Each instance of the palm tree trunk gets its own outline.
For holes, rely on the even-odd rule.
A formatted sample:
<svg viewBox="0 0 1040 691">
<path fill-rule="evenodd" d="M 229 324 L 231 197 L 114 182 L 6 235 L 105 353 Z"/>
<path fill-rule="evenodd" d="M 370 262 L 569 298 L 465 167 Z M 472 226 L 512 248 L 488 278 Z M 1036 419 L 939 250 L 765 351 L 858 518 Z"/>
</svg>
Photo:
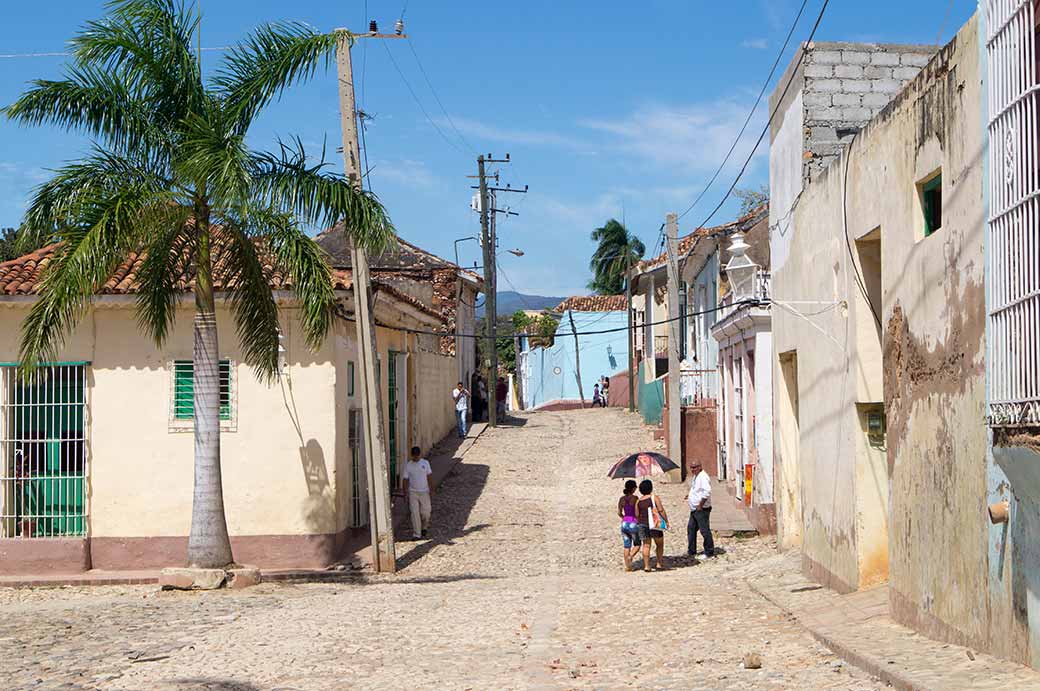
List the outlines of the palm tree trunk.
<svg viewBox="0 0 1040 691">
<path fill-rule="evenodd" d="M 208 209 L 203 206 L 196 212 L 198 239 L 196 266 L 193 366 L 195 463 L 192 520 L 188 548 L 188 561 L 191 566 L 203 568 L 222 568 L 233 562 L 223 502 L 220 445 L 220 391 L 219 350 L 213 287 Z"/>
</svg>

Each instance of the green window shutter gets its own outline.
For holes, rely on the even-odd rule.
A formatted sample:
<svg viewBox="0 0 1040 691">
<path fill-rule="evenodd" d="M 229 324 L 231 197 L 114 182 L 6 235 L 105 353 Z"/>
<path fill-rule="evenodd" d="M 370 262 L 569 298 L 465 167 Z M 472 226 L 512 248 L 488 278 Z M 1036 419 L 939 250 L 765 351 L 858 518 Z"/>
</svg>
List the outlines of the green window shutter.
<svg viewBox="0 0 1040 691">
<path fill-rule="evenodd" d="M 175 420 L 193 420 L 194 410 L 193 362 L 189 360 L 176 360 L 174 364 L 173 408 Z M 220 360 L 219 365 L 220 387 L 220 420 L 225 421 L 231 420 L 231 360 Z"/>
</svg>

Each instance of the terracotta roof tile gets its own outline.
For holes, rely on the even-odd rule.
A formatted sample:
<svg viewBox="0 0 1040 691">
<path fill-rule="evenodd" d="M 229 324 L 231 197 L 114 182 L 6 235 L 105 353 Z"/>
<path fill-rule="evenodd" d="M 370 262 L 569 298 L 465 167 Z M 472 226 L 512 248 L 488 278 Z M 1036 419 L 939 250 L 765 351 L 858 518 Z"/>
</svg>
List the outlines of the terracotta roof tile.
<svg viewBox="0 0 1040 691">
<path fill-rule="evenodd" d="M 623 311 L 627 309 L 625 295 L 589 295 L 587 296 L 573 296 L 567 298 L 554 308 L 554 312 L 574 311 L 581 312 L 594 312 Z"/>
<path fill-rule="evenodd" d="M 737 231 L 746 232 L 768 215 L 768 201 L 753 209 L 743 216 L 731 222 L 718 226 L 706 228 L 698 228 L 678 240 L 678 255 L 682 257 L 689 253 L 698 238 L 730 234 Z M 663 252 L 655 257 L 641 261 L 636 266 L 636 270 L 641 272 L 656 268 L 665 263 L 667 252 Z"/>
</svg>

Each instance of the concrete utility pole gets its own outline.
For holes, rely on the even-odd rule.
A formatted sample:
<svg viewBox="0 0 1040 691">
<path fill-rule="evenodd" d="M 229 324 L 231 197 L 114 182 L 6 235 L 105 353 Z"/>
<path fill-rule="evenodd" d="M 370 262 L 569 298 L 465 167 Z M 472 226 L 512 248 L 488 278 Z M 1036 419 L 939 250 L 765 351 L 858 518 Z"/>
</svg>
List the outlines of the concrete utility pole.
<svg viewBox="0 0 1040 691">
<path fill-rule="evenodd" d="M 678 216 L 674 213 L 669 213 L 666 218 L 667 261 L 669 319 L 668 326 L 668 376 L 667 380 L 668 428 L 669 455 L 681 468 L 683 464 L 681 446 L 681 410 L 679 358 L 680 334 L 681 321 L 677 318 L 685 306 L 679 304 L 679 284 L 680 278 L 678 268 Z"/>
<path fill-rule="evenodd" d="M 497 397 L 496 393 L 498 373 L 497 338 L 497 239 L 495 233 L 495 213 L 517 214 L 513 212 L 500 210 L 495 207 L 495 192 L 508 192 L 527 193 L 527 185 L 522 189 L 514 189 L 508 186 L 489 188 L 487 182 L 486 163 L 510 163 L 510 158 L 508 152 L 503 160 L 495 159 L 489 153 L 486 158 L 482 155 L 478 155 L 478 186 L 480 202 L 481 234 L 483 247 L 485 293 L 485 330 L 489 362 L 487 382 L 488 394 L 488 424 L 492 427 L 497 427 Z"/>
<path fill-rule="evenodd" d="M 568 310 L 568 314 L 575 344 L 575 371 L 582 409 L 585 409 L 585 400 L 584 391 L 581 378 L 580 365 L 580 345 L 577 331 L 575 327 L 572 310 Z"/>
<path fill-rule="evenodd" d="M 393 531 L 388 467 L 378 378 L 375 371 L 377 354 L 376 331 L 368 256 L 364 249 L 356 245 L 346 227 L 350 242 L 355 312 L 361 380 L 362 404 L 364 408 L 366 465 L 374 571 L 396 572 L 396 557 Z M 360 190 L 362 179 L 350 48 L 352 36 L 349 31 L 343 30 L 337 44 L 337 71 L 341 117 L 342 143 L 345 173 L 350 182 Z M 355 38 L 405 38 L 405 34 L 381 35 L 372 32 L 360 35 Z"/>
<path fill-rule="evenodd" d="M 626 305 L 627 317 L 628 375 L 629 413 L 634 412 L 635 408 L 635 360 L 634 347 L 635 343 L 634 324 L 632 301 L 632 288 L 631 283 L 632 279 L 631 252 L 630 248 L 626 247 Z"/>
</svg>

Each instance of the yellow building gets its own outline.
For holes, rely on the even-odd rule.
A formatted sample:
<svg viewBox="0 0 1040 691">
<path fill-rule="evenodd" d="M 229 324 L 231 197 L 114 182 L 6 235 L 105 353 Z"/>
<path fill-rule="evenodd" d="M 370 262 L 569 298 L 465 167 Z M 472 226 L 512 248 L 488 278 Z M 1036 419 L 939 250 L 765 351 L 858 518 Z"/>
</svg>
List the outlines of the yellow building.
<svg viewBox="0 0 1040 691">
<path fill-rule="evenodd" d="M 137 327 L 135 311 L 134 261 L 127 262 L 106 285 L 55 358 L 26 383 L 16 375 L 21 322 L 32 305 L 51 247 L 0 265 L 0 574 L 68 573 L 90 569 L 140 569 L 176 565 L 184 561 L 190 524 L 193 478 L 192 390 L 192 303 L 187 284 L 168 343 L 161 350 Z M 282 279 L 273 277 L 286 353 L 282 374 L 271 386 L 257 378 L 244 361 L 227 304 L 217 303 L 222 365 L 222 472 L 227 519 L 236 559 L 266 568 L 319 567 L 334 562 L 353 534 L 367 535 L 366 481 L 358 443 L 361 409 L 355 324 L 341 317 L 320 350 L 312 353 L 304 343 L 297 306 Z M 461 373 L 454 331 L 471 334 L 473 326 L 450 300 L 420 299 L 427 277 L 418 274 L 392 282 L 373 272 L 379 372 L 391 475 L 412 444 L 427 448 L 453 431 L 454 413 L 448 394 Z M 477 278 L 445 263 L 436 280 L 446 283 L 445 266 L 455 278 L 449 294 L 472 305 L 480 284 Z M 335 269 L 336 296 L 346 316 L 354 313 L 350 271 Z"/>
</svg>

